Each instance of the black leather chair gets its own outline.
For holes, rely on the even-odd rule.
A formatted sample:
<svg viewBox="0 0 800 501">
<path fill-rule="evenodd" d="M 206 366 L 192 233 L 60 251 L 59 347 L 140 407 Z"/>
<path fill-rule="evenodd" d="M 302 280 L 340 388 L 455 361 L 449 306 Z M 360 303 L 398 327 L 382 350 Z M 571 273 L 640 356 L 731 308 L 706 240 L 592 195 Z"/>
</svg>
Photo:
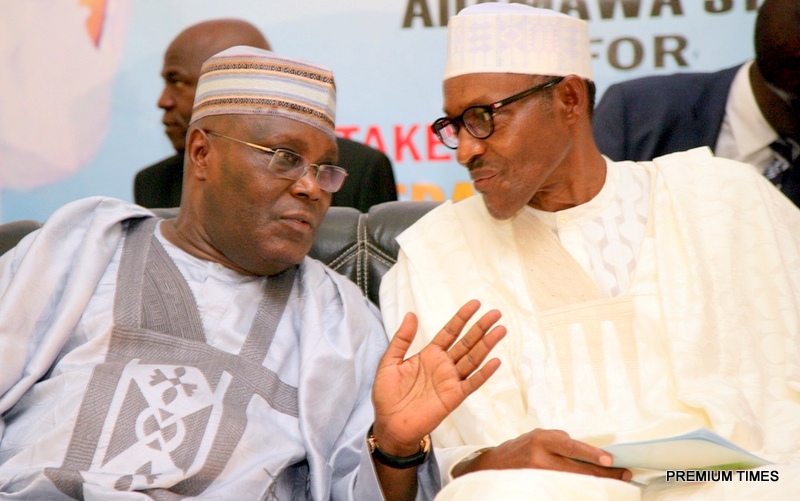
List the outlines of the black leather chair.
<svg viewBox="0 0 800 501">
<path fill-rule="evenodd" d="M 438 202 L 413 202 L 393 201 L 372 206 L 368 213 L 361 213 L 357 209 L 346 207 L 331 207 L 318 231 L 310 256 L 325 263 L 334 270 L 346 276 L 358 285 L 364 295 L 378 305 L 380 281 L 385 273 L 395 263 L 399 249 L 396 238 L 400 233 L 440 203 Z M 0 225 L 0 255 L 10 249 L 25 235 L 41 226 L 37 221 L 16 221 Z M 177 208 L 152 210 L 158 215 L 165 218 L 177 215 Z"/>
<path fill-rule="evenodd" d="M 346 276 L 358 285 L 363 294 L 379 306 L 379 290 L 382 277 L 396 261 L 399 250 L 396 237 L 430 210 L 437 206 L 440 202 L 410 202 L 394 201 L 371 206 L 368 213 L 362 213 L 355 209 L 344 207 L 331 207 L 318 233 L 309 255 L 323 262 L 336 271 Z"/>
</svg>

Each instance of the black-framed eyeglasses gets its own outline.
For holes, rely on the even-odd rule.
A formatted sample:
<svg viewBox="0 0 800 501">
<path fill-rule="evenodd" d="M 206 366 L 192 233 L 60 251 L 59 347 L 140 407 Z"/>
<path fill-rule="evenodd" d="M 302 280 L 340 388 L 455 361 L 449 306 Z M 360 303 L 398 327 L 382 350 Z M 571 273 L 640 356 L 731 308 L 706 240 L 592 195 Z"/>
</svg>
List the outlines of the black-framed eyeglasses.
<svg viewBox="0 0 800 501">
<path fill-rule="evenodd" d="M 208 134 L 246 145 L 271 155 L 270 160 L 266 167 L 269 172 L 278 177 L 295 181 L 301 179 L 310 169 L 314 169 L 316 181 L 320 188 L 326 192 L 333 193 L 340 190 L 348 173 L 344 168 L 325 164 L 313 164 L 304 157 L 292 151 L 280 148 L 274 149 L 228 136 L 211 130 L 202 129 Z"/>
<path fill-rule="evenodd" d="M 436 120 L 431 127 L 435 135 L 449 148 L 456 149 L 459 143 L 458 136 L 459 129 L 462 125 L 472 136 L 478 139 L 485 139 L 492 135 L 494 128 L 493 118 L 496 111 L 500 108 L 523 98 L 551 87 L 561 82 L 564 77 L 560 77 L 533 87 L 491 104 L 471 106 L 465 109 L 461 115 L 451 118 L 443 117 Z"/>
</svg>

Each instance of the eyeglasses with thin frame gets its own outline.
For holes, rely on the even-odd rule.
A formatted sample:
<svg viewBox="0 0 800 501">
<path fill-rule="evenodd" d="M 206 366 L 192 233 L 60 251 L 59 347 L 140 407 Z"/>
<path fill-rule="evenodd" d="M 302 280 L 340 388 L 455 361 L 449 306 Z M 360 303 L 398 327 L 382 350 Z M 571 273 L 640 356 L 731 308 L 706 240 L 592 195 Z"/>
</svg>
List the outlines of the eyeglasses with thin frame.
<svg viewBox="0 0 800 501">
<path fill-rule="evenodd" d="M 228 136 L 211 130 L 203 129 L 207 134 L 223 138 L 246 145 L 271 155 L 270 160 L 266 167 L 269 172 L 278 177 L 295 181 L 301 179 L 310 169 L 314 169 L 316 182 L 323 191 L 334 193 L 340 190 L 348 173 L 344 168 L 325 164 L 313 164 L 304 157 L 292 151 L 280 148 L 274 149 Z"/>
<path fill-rule="evenodd" d="M 431 126 L 434 133 L 444 145 L 451 149 L 457 149 L 459 143 L 458 136 L 459 129 L 463 126 L 472 136 L 478 139 L 485 139 L 491 136 L 494 131 L 493 119 L 496 111 L 500 108 L 526 97 L 549 88 L 561 82 L 564 77 L 560 77 L 533 87 L 491 104 L 471 106 L 465 109 L 461 115 L 452 118 L 444 117 L 437 119 Z"/>
</svg>

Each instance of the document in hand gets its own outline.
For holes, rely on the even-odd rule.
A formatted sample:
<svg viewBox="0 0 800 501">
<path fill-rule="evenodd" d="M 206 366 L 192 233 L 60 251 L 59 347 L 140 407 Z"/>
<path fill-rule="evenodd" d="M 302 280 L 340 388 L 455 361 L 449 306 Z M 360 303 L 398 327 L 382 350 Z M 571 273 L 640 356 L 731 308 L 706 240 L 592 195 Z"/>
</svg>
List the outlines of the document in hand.
<svg viewBox="0 0 800 501">
<path fill-rule="evenodd" d="M 703 428 L 683 435 L 654 440 L 614 444 L 602 447 L 602 449 L 610 453 L 614 459 L 613 467 L 661 470 L 684 470 L 727 469 L 742 470 L 772 464 L 740 448 L 707 429 Z"/>
</svg>

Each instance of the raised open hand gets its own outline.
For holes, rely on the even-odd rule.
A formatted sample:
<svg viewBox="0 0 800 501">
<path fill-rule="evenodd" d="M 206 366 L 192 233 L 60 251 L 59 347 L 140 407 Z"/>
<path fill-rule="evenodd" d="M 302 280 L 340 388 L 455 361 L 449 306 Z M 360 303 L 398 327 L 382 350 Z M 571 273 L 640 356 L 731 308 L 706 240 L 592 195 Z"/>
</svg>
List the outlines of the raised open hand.
<svg viewBox="0 0 800 501">
<path fill-rule="evenodd" d="M 505 336 L 506 330 L 501 326 L 492 327 L 501 317 L 500 311 L 493 310 L 483 315 L 457 343 L 456 340 L 471 317 L 478 311 L 480 304 L 476 299 L 464 305 L 427 346 L 414 356 L 403 360 L 416 334 L 418 318 L 412 313 L 407 314 L 379 364 L 373 389 L 373 401 L 375 409 L 374 435 L 379 441 L 381 449 L 387 453 L 402 456 L 418 452 L 420 440 L 438 426 L 445 417 L 478 388 L 496 371 L 500 364 L 498 359 L 489 360 L 480 370 L 476 370 L 496 344 Z"/>
</svg>

